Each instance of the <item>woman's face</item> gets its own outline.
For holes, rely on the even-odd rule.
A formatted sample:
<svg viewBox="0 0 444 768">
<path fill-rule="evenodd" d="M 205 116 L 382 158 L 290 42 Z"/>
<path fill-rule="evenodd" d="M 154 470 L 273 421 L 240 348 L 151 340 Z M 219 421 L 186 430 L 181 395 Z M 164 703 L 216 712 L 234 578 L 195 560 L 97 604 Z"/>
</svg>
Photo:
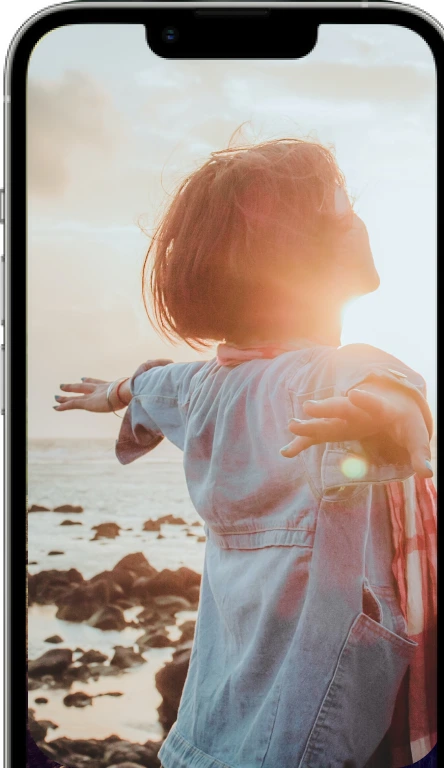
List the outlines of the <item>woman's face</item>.
<svg viewBox="0 0 444 768">
<path fill-rule="evenodd" d="M 345 296 L 346 300 L 372 292 L 378 288 L 380 283 L 379 276 L 376 270 L 365 224 L 353 210 L 346 191 L 343 187 L 338 186 L 335 193 L 335 207 L 337 215 L 341 217 L 351 215 L 351 227 L 342 234 L 336 242 L 335 255 L 333 266 L 340 294 Z"/>
<path fill-rule="evenodd" d="M 345 288 L 353 294 L 350 298 L 373 292 L 380 286 L 380 279 L 374 263 L 367 229 L 363 221 L 357 214 L 353 213 L 352 226 L 341 238 L 336 255 L 338 268 Z"/>
</svg>

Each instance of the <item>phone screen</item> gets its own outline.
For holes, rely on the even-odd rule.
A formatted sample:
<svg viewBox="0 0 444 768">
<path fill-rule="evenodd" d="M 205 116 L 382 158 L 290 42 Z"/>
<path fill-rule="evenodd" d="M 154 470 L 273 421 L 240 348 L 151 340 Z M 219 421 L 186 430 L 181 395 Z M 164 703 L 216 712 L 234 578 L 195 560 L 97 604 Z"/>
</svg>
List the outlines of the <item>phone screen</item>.
<svg viewBox="0 0 444 768">
<path fill-rule="evenodd" d="M 209 532 L 223 530 L 223 514 L 206 520 L 196 507 L 196 475 L 187 476 L 187 453 L 172 433 L 134 461 L 119 464 L 115 446 L 123 421 L 117 389 L 124 405 L 126 381 L 144 361 L 170 360 L 175 363 L 213 365 L 218 345 L 228 339 L 212 337 L 206 347 L 193 348 L 184 338 L 196 338 L 193 328 L 170 341 L 153 327 L 149 275 L 141 275 L 148 250 L 182 182 L 225 149 L 239 155 L 256 145 L 287 139 L 325 147 L 339 167 L 345 195 L 343 202 L 366 226 L 379 285 L 350 292 L 341 310 L 340 345 L 366 345 L 388 353 L 424 378 L 431 413 L 436 417 L 437 106 L 436 65 L 431 47 L 415 31 L 393 24 L 320 24 L 314 49 L 300 59 L 163 59 L 149 48 L 143 25 L 75 24 L 53 29 L 40 39 L 29 60 L 26 99 L 27 162 L 28 528 L 28 681 L 31 735 L 43 754 L 68 766 L 161 765 L 157 752 L 175 722 L 185 677 L 197 651 L 193 645 L 206 557 L 216 557 Z M 247 689 L 243 709 L 236 689 L 238 731 L 230 724 L 234 748 L 218 745 L 202 765 L 272 766 L 272 718 L 279 730 L 280 710 L 270 699 L 266 723 L 248 747 L 251 763 L 242 749 L 265 691 Z M 230 231 L 229 192 L 220 198 L 219 213 L 207 188 L 182 270 L 173 280 L 176 299 L 195 265 L 191 252 L 202 253 L 203 221 L 214 214 L 224 234 Z M 266 189 L 259 178 L 246 193 L 240 180 L 239 209 L 259 229 L 275 202 L 276 177 Z M 322 215 L 324 200 L 305 192 L 294 200 L 294 219 L 302 227 L 314 210 Z M 90 397 L 101 383 L 103 411 L 113 402 L 116 413 L 62 407 L 69 399 Z M 258 428 L 258 473 L 266 472 L 267 457 L 282 447 L 266 429 Z M 200 719 L 193 732 L 190 698 L 181 725 L 195 749 L 209 749 Z M 347 284 L 357 265 L 347 257 L 325 290 L 325 307 L 332 301 L 338 284 Z M 214 575 L 242 594 L 242 578 L 233 557 L 233 573 L 219 560 Z M 280 278 L 278 246 L 264 274 L 257 272 L 261 292 Z M 219 709 L 211 720 L 211 689 L 201 680 L 202 702 L 215 732 L 225 727 Z M 226 625 L 225 643 L 254 645 L 254 633 L 247 639 L 237 625 Z M 202 279 L 201 290 L 211 304 L 226 274 L 221 266 L 220 278 Z M 231 701 L 221 662 L 215 689 Z M 208 263 L 224 250 L 216 226 Z M 232 256 L 240 270 L 245 266 L 238 238 Z M 315 174 L 308 155 L 299 184 Z M 264 672 L 260 647 L 253 659 L 260 680 Z M 244 617 L 259 598 L 249 593 L 243 604 Z M 186 411 L 198 396 L 198 385 L 183 402 Z M 170 752 L 163 752 L 164 768 L 174 768 Z M 210 322 L 223 316 L 216 300 Z M 163 39 L 173 44 L 177 31 L 171 28 Z M 220 612 L 227 608 L 228 592 L 222 593 Z M 257 552 L 233 545 L 226 552 Z M 223 492 L 218 486 L 213 495 L 220 505 Z M 212 655 L 201 639 L 198 652 Z M 268 590 L 258 571 L 258 590 Z M 240 494 L 239 508 L 252 511 Z M 237 376 L 244 363 L 228 370 Z M 435 468 L 435 434 L 432 444 L 432 463 Z M 231 413 L 228 399 L 220 413 Z M 384 597 L 374 590 L 384 612 Z M 292 439 L 285 422 L 279 428 Z M 311 257 L 303 269 L 315 268 Z M 316 278 L 322 283 L 322 263 Z M 304 493 L 294 479 L 296 493 Z"/>
</svg>

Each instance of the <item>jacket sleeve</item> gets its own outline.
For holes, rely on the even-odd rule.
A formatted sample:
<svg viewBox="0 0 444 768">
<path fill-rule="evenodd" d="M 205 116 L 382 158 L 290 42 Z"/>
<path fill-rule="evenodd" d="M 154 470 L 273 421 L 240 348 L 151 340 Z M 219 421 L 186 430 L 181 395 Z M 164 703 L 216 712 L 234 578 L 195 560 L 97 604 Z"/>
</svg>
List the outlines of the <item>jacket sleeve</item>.
<svg viewBox="0 0 444 768">
<path fill-rule="evenodd" d="M 185 435 L 185 407 L 190 397 L 192 379 L 205 362 L 191 363 L 174 363 L 169 360 L 155 360 L 142 363 L 131 378 L 130 387 L 133 396 L 123 419 L 115 449 L 117 458 L 121 464 L 128 464 L 152 450 L 166 437 L 176 446 L 183 450 Z"/>
</svg>

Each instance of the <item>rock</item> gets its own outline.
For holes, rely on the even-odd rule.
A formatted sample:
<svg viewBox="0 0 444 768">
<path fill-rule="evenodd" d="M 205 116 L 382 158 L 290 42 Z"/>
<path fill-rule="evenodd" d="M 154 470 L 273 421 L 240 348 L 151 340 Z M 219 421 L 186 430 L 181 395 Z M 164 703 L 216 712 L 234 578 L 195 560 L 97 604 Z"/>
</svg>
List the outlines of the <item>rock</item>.
<svg viewBox="0 0 444 768">
<path fill-rule="evenodd" d="M 63 595 L 72 590 L 75 586 L 84 582 L 83 577 L 78 570 L 73 568 L 66 571 L 52 569 L 33 574 L 28 575 L 28 597 L 32 602 L 36 602 L 40 604 L 52 604 Z"/>
<path fill-rule="evenodd" d="M 46 512 L 50 511 L 50 509 L 44 506 L 33 504 L 28 510 L 29 513 L 38 512 Z"/>
<path fill-rule="evenodd" d="M 34 700 L 36 704 L 44 704 L 48 703 L 48 699 L 44 697 L 38 697 Z"/>
<path fill-rule="evenodd" d="M 131 763 L 144 768 L 157 768 L 160 764 L 157 757 L 158 746 L 135 744 L 125 741 L 121 741 L 110 746 L 106 751 L 104 757 L 104 765 L 107 766 L 117 765 L 121 768 L 126 764 Z"/>
<path fill-rule="evenodd" d="M 191 587 L 187 590 L 186 595 L 187 599 L 193 604 L 198 603 L 200 596 L 200 588 L 196 586 L 192 587 Z"/>
<path fill-rule="evenodd" d="M 168 731 L 177 718 L 177 713 L 183 688 L 188 670 L 191 650 L 182 651 L 156 673 L 155 677 L 155 681 L 157 689 L 163 698 L 162 703 L 158 709 L 159 714 L 159 718 L 165 731 Z"/>
<path fill-rule="evenodd" d="M 139 625 L 143 626 L 150 625 L 150 626 L 161 618 L 159 613 L 154 609 L 149 607 L 142 610 L 136 617 Z"/>
<path fill-rule="evenodd" d="M 123 590 L 119 585 L 105 579 L 101 579 L 88 582 L 85 582 L 69 592 L 62 595 L 56 602 L 59 607 L 57 614 L 57 618 L 69 621 L 79 622 L 88 620 L 101 608 L 108 606 L 108 604 L 123 596 Z"/>
<path fill-rule="evenodd" d="M 122 670 L 118 667 L 111 665 L 98 664 L 91 667 L 90 670 L 91 675 L 95 680 L 101 676 L 112 676 L 119 675 Z"/>
<path fill-rule="evenodd" d="M 92 649 L 83 653 L 83 655 L 77 660 L 84 664 L 90 664 L 101 663 L 107 660 L 108 656 L 97 650 Z"/>
<path fill-rule="evenodd" d="M 57 555 L 61 555 L 65 554 L 65 552 L 56 550 L 53 550 L 47 553 L 49 554 L 47 555 L 52 556 Z"/>
<path fill-rule="evenodd" d="M 206 536 L 200 536 L 197 538 L 197 542 L 203 543 L 201 542 L 206 542 Z"/>
<path fill-rule="evenodd" d="M 29 560 L 28 565 L 36 565 L 39 563 L 36 561 L 30 561 Z"/>
<path fill-rule="evenodd" d="M 57 644 L 63 642 L 63 639 L 58 635 L 54 635 L 47 638 L 46 638 L 44 642 L 48 643 Z"/>
<path fill-rule="evenodd" d="M 184 520 L 180 517 L 176 517 L 170 514 L 166 515 L 165 515 L 160 518 L 158 518 L 158 522 L 162 523 L 171 524 L 182 525 L 186 525 L 186 521 Z"/>
<path fill-rule="evenodd" d="M 107 692 L 96 694 L 95 698 L 101 697 L 104 696 L 119 697 L 123 695 L 125 695 L 121 692 L 117 692 L 119 691 L 115 692 Z"/>
<path fill-rule="evenodd" d="M 159 539 L 163 539 L 166 537 L 160 533 L 159 533 L 157 537 L 155 538 Z"/>
<path fill-rule="evenodd" d="M 194 527 L 197 526 L 201 527 L 202 525 L 203 524 L 198 521 L 194 521 L 191 525 Z"/>
<path fill-rule="evenodd" d="M 90 617 L 87 623 L 91 626 L 104 630 L 112 630 L 112 629 L 120 631 L 126 627 L 126 621 L 122 610 L 116 606 L 111 605 L 100 609 Z"/>
<path fill-rule="evenodd" d="M 143 768 L 141 764 L 132 762 L 125 761 L 125 762 L 117 764 L 112 765 L 114 766 L 109 766 L 109 768 Z"/>
<path fill-rule="evenodd" d="M 161 527 L 161 523 L 157 520 L 151 520 L 151 519 L 146 521 L 143 525 L 143 529 L 141 530 L 148 531 L 160 531 Z"/>
<path fill-rule="evenodd" d="M 128 647 L 116 646 L 114 655 L 111 660 L 110 664 L 121 669 L 129 668 L 135 666 L 145 663 L 146 660 L 140 654 L 135 652 L 132 648 Z"/>
<path fill-rule="evenodd" d="M 65 621 L 80 622 L 90 619 L 94 614 L 107 600 L 107 595 L 100 590 L 98 595 L 91 588 L 88 592 L 88 584 L 82 584 L 69 592 L 62 595 L 57 600 L 58 609 L 56 617 Z"/>
<path fill-rule="evenodd" d="M 40 688 L 42 684 L 42 681 L 35 679 L 33 679 L 28 676 L 27 685 L 28 691 L 36 690 Z"/>
<path fill-rule="evenodd" d="M 182 597 L 177 595 L 161 595 L 154 598 L 154 603 L 155 607 L 162 611 L 166 611 L 173 614 L 183 610 L 190 610 L 191 606 L 189 601 Z"/>
<path fill-rule="evenodd" d="M 44 742 L 40 742 L 37 747 L 29 736 L 28 738 L 27 751 L 27 765 L 32 766 L 44 766 L 44 768 L 59 768 L 59 763 L 57 762 L 57 754 L 50 744 Z M 42 764 L 42 754 L 50 759 Z"/>
<path fill-rule="evenodd" d="M 135 607 L 133 602 L 129 600 L 121 599 L 115 601 L 115 604 L 119 607 L 124 611 L 131 608 Z"/>
<path fill-rule="evenodd" d="M 136 642 L 139 648 L 144 649 L 151 647 L 156 648 L 169 647 L 173 645 L 173 641 L 172 641 L 164 634 L 156 631 L 152 632 L 146 632 L 138 638 L 137 638 Z"/>
<path fill-rule="evenodd" d="M 181 577 L 178 571 L 173 571 L 169 569 L 163 569 L 163 570 L 150 579 L 148 584 L 146 584 L 146 594 L 154 596 L 161 595 L 177 595 L 184 596 L 187 587 L 185 586 L 184 581 Z"/>
<path fill-rule="evenodd" d="M 72 665 L 67 669 L 63 675 L 62 680 L 66 687 L 70 687 L 74 681 L 80 681 L 84 682 L 88 681 L 91 676 L 90 670 L 88 666 L 84 664 L 79 665 Z"/>
<path fill-rule="evenodd" d="M 89 757 L 73 753 L 69 753 L 69 764 L 67 764 L 66 768 L 74 768 L 101 768 L 101 762 L 97 760 L 91 760 Z"/>
<path fill-rule="evenodd" d="M 86 706 L 92 705 L 92 701 L 93 697 L 81 691 L 79 691 L 68 695 L 64 697 L 63 702 L 67 707 L 73 707 L 71 706 L 82 708 Z"/>
<path fill-rule="evenodd" d="M 79 521 L 72 521 L 68 519 L 63 521 L 60 524 L 60 526 L 79 526 L 83 525 L 83 523 Z"/>
<path fill-rule="evenodd" d="M 191 537 L 196 538 L 196 534 L 192 533 L 194 532 L 188 531 L 186 535 L 189 537 Z"/>
<path fill-rule="evenodd" d="M 140 552 L 137 553 L 129 554 L 117 563 L 113 570 L 114 572 L 118 570 L 125 570 L 134 571 L 139 576 L 153 576 L 158 572 L 155 568 L 149 564 L 144 554 Z"/>
<path fill-rule="evenodd" d="M 179 639 L 178 644 L 180 644 L 186 641 L 194 638 L 196 622 L 192 620 L 188 620 L 181 624 L 179 628 L 181 632 L 181 635 Z"/>
<path fill-rule="evenodd" d="M 67 504 L 56 507 L 52 510 L 55 512 L 76 513 L 81 513 L 85 510 L 82 509 L 84 508 L 79 505 L 74 505 Z"/>
<path fill-rule="evenodd" d="M 46 737 L 47 731 L 50 729 L 56 729 L 59 727 L 51 721 L 47 720 L 36 721 L 34 715 L 34 710 L 29 708 L 28 713 L 28 728 L 30 733 L 32 737 L 35 742 L 42 742 Z"/>
<path fill-rule="evenodd" d="M 107 741 L 102 741 L 94 739 L 69 739 L 66 737 L 60 737 L 51 742 L 51 746 L 55 749 L 59 757 L 63 759 L 72 753 L 85 756 L 94 759 L 100 759 L 102 758 L 107 747 Z"/>
<path fill-rule="evenodd" d="M 200 586 L 202 577 L 201 578 L 201 574 L 198 573 L 189 568 L 183 566 L 176 570 L 177 576 L 181 579 L 185 588 L 187 589 L 194 586 Z"/>
<path fill-rule="evenodd" d="M 72 661 L 72 651 L 69 649 L 54 649 L 46 652 L 38 658 L 28 662 L 28 675 L 31 677 L 41 677 L 42 675 L 49 674 L 57 677 L 64 673 Z"/>
<path fill-rule="evenodd" d="M 188 653 L 192 650 L 193 644 L 193 640 L 187 640 L 183 642 L 180 641 L 177 645 L 175 650 L 172 655 L 173 660 L 178 662 L 182 660 L 190 654 Z"/>
<path fill-rule="evenodd" d="M 108 538 L 114 539 L 118 536 L 121 529 L 120 526 L 115 523 L 111 522 L 112 523 L 105 523 L 93 526 L 92 530 L 96 531 L 93 541 L 103 537 Z"/>
<path fill-rule="evenodd" d="M 113 572 L 115 571 L 104 571 L 98 574 L 97 574 L 88 581 L 90 585 L 94 584 L 99 581 L 107 583 L 109 588 L 109 599 L 113 601 L 122 598 L 131 587 L 134 582 L 136 575 L 131 572 L 127 571 Z"/>
<path fill-rule="evenodd" d="M 76 647 L 76 650 L 75 648 L 74 653 L 79 653 L 83 654 L 84 652 L 85 651 L 81 648 L 80 647 Z"/>
<path fill-rule="evenodd" d="M 149 579 L 153 577 L 157 574 L 157 570 L 152 566 L 148 562 L 143 554 L 139 552 L 128 555 L 116 564 L 112 572 L 114 581 L 122 587 L 126 595 L 132 594 L 132 588 L 135 582 L 140 578 L 145 578 Z"/>
<path fill-rule="evenodd" d="M 152 580 L 153 579 L 145 577 L 137 578 L 132 587 L 131 592 L 132 596 L 137 597 L 143 602 L 151 602 L 151 595 L 149 590 L 149 586 Z"/>
</svg>

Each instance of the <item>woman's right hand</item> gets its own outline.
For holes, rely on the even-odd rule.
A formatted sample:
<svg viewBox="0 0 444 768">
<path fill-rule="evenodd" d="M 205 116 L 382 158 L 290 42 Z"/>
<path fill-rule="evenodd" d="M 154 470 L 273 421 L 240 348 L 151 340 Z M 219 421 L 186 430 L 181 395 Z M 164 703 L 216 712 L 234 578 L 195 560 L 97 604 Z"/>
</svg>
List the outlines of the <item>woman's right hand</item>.
<svg viewBox="0 0 444 768">
<path fill-rule="evenodd" d="M 429 478 L 434 475 L 431 463 L 430 436 L 420 407 L 409 391 L 401 386 L 363 382 L 358 389 L 351 389 L 347 397 L 332 397 L 317 401 L 306 401 L 303 406 L 305 411 L 312 419 L 305 421 L 291 419 L 289 426 L 290 431 L 297 436 L 291 443 L 281 450 L 281 455 L 291 459 L 312 445 L 329 442 L 339 442 L 349 440 L 360 440 L 377 435 L 390 437 L 396 445 L 405 450 L 409 456 L 413 469 L 420 477 Z"/>
<path fill-rule="evenodd" d="M 111 382 L 93 378 L 82 378 L 81 383 L 65 384 L 61 384 L 60 388 L 63 392 L 81 395 L 80 397 L 62 396 L 57 395 L 55 398 L 58 404 L 53 408 L 57 411 L 64 411 L 78 409 L 100 413 L 106 413 L 119 410 L 126 406 L 119 400 L 116 395 L 117 384 L 110 393 L 110 402 L 108 401 L 107 392 Z M 123 389 L 125 382 L 121 387 L 119 394 L 123 397 Z"/>
</svg>

